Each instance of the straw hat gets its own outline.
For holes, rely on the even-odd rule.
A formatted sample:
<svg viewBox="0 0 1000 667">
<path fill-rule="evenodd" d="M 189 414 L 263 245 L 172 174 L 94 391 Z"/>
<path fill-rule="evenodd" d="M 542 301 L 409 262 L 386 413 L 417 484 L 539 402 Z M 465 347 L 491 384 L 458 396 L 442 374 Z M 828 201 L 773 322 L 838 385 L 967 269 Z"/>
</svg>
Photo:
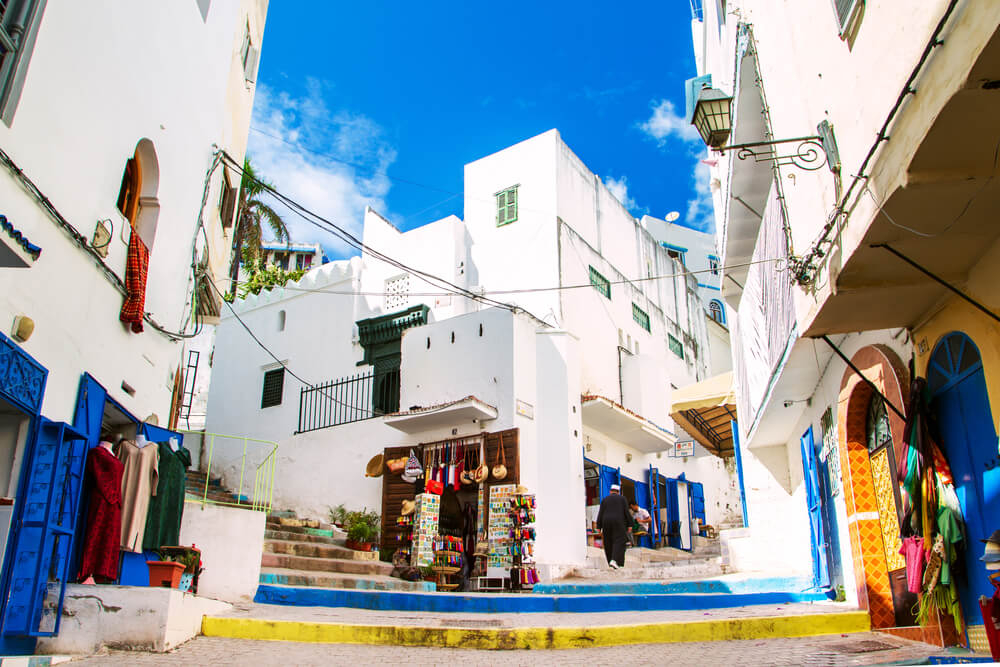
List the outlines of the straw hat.
<svg viewBox="0 0 1000 667">
<path fill-rule="evenodd" d="M 414 500 L 403 499 L 401 505 L 401 509 L 400 516 L 406 516 L 413 513 L 415 510 L 416 504 Z"/>
<path fill-rule="evenodd" d="M 382 475 L 384 466 L 383 459 L 383 454 L 380 453 L 371 458 L 367 464 L 365 476 L 368 477 L 378 477 Z"/>
<path fill-rule="evenodd" d="M 524 495 L 529 494 L 529 492 L 528 488 L 522 485 L 517 485 L 515 489 L 515 494 L 518 495 Z"/>
</svg>

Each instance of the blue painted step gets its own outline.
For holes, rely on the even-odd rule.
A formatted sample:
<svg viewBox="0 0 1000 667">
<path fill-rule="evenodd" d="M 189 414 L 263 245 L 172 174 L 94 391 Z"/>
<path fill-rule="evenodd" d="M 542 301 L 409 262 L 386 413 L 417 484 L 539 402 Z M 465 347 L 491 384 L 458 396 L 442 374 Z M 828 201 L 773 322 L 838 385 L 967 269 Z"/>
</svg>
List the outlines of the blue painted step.
<svg viewBox="0 0 1000 667">
<path fill-rule="evenodd" d="M 811 578 L 793 577 L 774 577 L 739 575 L 729 575 L 716 578 L 685 581 L 645 581 L 557 582 L 549 584 L 538 584 L 533 588 L 533 593 L 556 595 L 660 594 L 733 594 L 756 593 L 816 593 Z"/>
<path fill-rule="evenodd" d="M 261 584 L 253 601 L 259 603 L 304 606 L 344 607 L 386 611 L 414 611 L 448 613 L 555 613 L 559 612 L 580 613 L 623 611 L 701 610 L 756 605 L 787 604 L 827 600 L 833 596 L 824 592 L 801 593 L 781 592 L 639 594 L 571 595 L 517 594 L 513 595 L 474 593 L 430 593 L 298 588 Z"/>
</svg>

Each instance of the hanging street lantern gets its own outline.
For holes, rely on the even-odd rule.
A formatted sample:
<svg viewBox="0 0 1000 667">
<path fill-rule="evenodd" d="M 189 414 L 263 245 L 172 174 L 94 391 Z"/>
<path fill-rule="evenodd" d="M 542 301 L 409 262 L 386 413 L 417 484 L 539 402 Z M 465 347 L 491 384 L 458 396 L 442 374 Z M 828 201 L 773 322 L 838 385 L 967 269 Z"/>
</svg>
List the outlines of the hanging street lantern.
<svg viewBox="0 0 1000 667">
<path fill-rule="evenodd" d="M 706 86 L 700 91 L 697 99 L 692 122 L 703 140 L 709 147 L 718 149 L 724 146 L 730 135 L 732 128 L 732 118 L 731 113 L 732 97 L 726 95 L 720 90 Z"/>
</svg>

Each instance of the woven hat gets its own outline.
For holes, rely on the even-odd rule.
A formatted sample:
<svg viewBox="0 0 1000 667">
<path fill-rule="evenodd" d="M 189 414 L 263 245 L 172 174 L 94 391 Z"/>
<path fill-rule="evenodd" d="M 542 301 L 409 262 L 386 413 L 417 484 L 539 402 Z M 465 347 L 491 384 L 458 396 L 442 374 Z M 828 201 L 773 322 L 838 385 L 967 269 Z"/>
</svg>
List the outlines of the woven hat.
<svg viewBox="0 0 1000 667">
<path fill-rule="evenodd" d="M 403 499 L 401 505 L 401 509 L 400 516 L 406 516 L 413 513 L 415 510 L 416 504 L 414 500 Z"/>
<path fill-rule="evenodd" d="M 985 562 L 985 566 L 987 570 L 1000 570 L 1000 543 L 984 540 L 986 544 L 984 555 L 979 559 Z"/>
<path fill-rule="evenodd" d="M 371 458 L 367 464 L 365 476 L 368 477 L 378 477 L 382 475 L 384 466 L 383 459 L 383 454 L 380 453 Z"/>
<path fill-rule="evenodd" d="M 992 533 L 992 535 L 986 539 L 980 541 L 986 543 L 992 543 L 1000 545 L 1000 530 L 997 530 Z"/>
</svg>

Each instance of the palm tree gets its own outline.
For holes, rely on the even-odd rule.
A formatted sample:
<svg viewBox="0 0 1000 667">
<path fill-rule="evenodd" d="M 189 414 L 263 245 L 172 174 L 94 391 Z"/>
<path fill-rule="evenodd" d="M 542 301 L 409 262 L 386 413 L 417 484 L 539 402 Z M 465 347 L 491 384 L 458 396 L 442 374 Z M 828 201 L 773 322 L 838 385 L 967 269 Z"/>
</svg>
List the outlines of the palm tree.
<svg viewBox="0 0 1000 667">
<path fill-rule="evenodd" d="M 256 266 L 260 258 L 264 224 L 271 229 L 276 241 L 289 243 L 290 234 L 287 224 L 275 210 L 260 198 L 273 186 L 257 175 L 248 156 L 246 156 L 241 181 L 233 240 L 233 254 L 230 267 L 231 293 L 235 295 L 241 261 Z"/>
</svg>

